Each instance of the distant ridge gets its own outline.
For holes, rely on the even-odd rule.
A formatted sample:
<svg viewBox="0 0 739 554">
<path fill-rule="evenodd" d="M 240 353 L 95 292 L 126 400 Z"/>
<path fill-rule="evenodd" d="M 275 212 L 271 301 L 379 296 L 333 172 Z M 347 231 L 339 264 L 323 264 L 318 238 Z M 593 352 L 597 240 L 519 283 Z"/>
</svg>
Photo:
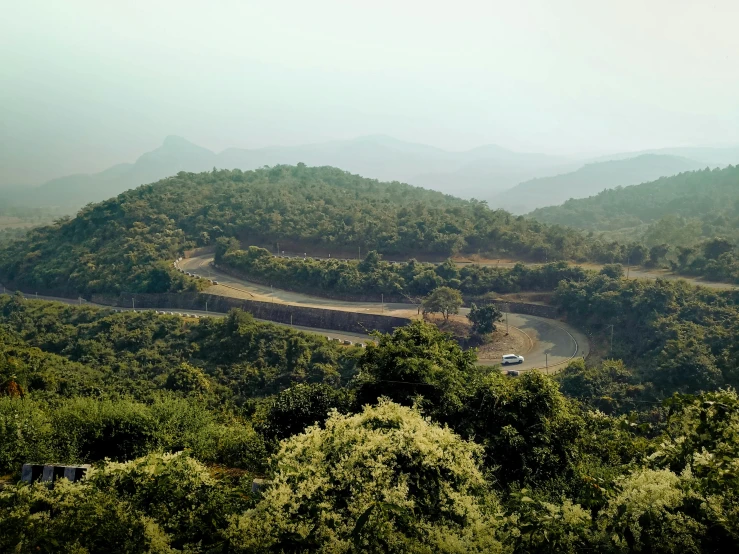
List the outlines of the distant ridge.
<svg viewBox="0 0 739 554">
<path fill-rule="evenodd" d="M 218 168 L 247 170 L 282 164 L 292 165 L 302 162 L 310 166 L 336 166 L 353 173 L 386 181 L 398 180 L 456 195 L 486 199 L 526 178 L 534 177 L 544 168 L 549 172 L 568 163 L 564 159 L 540 154 L 516 153 L 495 145 L 488 145 L 461 152 L 454 152 L 427 145 L 408 142 L 384 135 L 373 135 L 309 145 L 283 147 L 279 146 L 250 149 L 230 148 L 218 153 L 199 146 L 181 137 L 172 135 L 165 138 L 161 146 L 140 156 L 134 163 L 119 164 L 99 173 L 72 175 L 51 180 L 38 187 L 0 191 L 0 198 L 19 203 L 65 206 L 73 210 L 91 202 L 101 201 L 143 184 L 150 183 L 182 171 L 198 172 Z"/>
<path fill-rule="evenodd" d="M 701 156 L 693 158 L 671 154 L 613 154 L 610 159 L 597 159 L 583 166 L 583 160 L 535 153 L 515 152 L 494 144 L 483 145 L 466 151 L 450 151 L 428 145 L 404 141 L 387 135 L 369 135 L 346 140 L 294 146 L 273 146 L 253 149 L 229 148 L 217 154 L 174 134 L 166 137 L 158 148 L 143 154 L 133 163 L 120 163 L 96 174 L 78 174 L 53 179 L 37 187 L 0 187 L 0 201 L 6 204 L 56 208 L 71 213 L 88 203 L 101 201 L 143 184 L 151 183 L 182 171 L 199 172 L 214 168 L 251 170 L 266 166 L 305 164 L 309 166 L 332 166 L 367 177 L 387 181 L 401 181 L 461 197 L 488 201 L 491 207 L 501 207 L 517 213 L 525 213 L 538 207 L 559 204 L 571 198 L 587 197 L 607 188 L 632 185 L 689 170 L 739 162 L 739 148 L 714 149 L 710 148 L 666 149 L 659 152 L 686 151 Z M 717 161 L 735 160 L 721 164 Z"/>
<path fill-rule="evenodd" d="M 568 200 L 592 196 L 606 189 L 618 186 L 628 186 L 650 181 L 663 177 L 675 175 L 687 171 L 705 168 L 707 163 L 673 155 L 643 154 L 632 158 L 589 163 L 573 172 L 526 181 L 496 196 L 490 204 L 495 207 L 499 207 L 517 213 L 525 213 L 537 208 L 559 205 Z"/>
</svg>

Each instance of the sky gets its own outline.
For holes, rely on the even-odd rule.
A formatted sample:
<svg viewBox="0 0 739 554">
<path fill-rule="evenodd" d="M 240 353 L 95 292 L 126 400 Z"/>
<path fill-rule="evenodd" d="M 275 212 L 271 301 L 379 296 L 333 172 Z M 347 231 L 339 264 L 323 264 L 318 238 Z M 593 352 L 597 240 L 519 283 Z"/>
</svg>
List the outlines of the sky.
<svg viewBox="0 0 739 554">
<path fill-rule="evenodd" d="M 1 1 L 3 17 L 0 21 L 0 185 L 36 183 L 69 173 L 98 171 L 156 148 L 166 135 L 179 135 L 210 149 L 301 144 L 380 133 L 455 151 L 494 143 L 513 150 L 558 154 L 605 153 L 671 146 L 739 145 L 739 35 L 736 31 L 739 3 L 734 0 L 517 0 L 395 1 L 177 0 L 101 0 Z"/>
</svg>

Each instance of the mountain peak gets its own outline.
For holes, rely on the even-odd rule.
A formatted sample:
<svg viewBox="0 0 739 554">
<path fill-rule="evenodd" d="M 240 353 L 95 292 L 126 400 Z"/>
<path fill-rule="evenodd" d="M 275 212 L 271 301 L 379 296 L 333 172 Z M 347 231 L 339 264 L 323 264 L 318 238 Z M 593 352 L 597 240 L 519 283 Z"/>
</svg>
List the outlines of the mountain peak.
<svg viewBox="0 0 739 554">
<path fill-rule="evenodd" d="M 174 135 L 167 135 L 162 144 L 162 148 L 180 148 L 184 146 L 196 146 L 195 144 L 180 136 Z"/>
</svg>

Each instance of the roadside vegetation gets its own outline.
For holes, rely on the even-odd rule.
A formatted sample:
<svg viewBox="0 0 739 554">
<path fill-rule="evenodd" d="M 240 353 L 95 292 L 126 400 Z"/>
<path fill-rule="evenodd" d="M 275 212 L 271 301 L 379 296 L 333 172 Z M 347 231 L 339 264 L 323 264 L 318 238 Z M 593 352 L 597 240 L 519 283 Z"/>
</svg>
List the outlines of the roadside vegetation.
<svg viewBox="0 0 739 554">
<path fill-rule="evenodd" d="M 561 374 L 563 390 L 570 395 L 592 403 L 600 409 L 611 412 L 638 410 L 642 403 L 663 400 L 676 392 L 692 393 L 739 386 L 739 361 L 736 338 L 739 334 L 739 298 L 735 291 L 718 291 L 690 285 L 683 281 L 623 280 L 605 270 L 581 282 L 562 282 L 556 290 L 553 301 L 567 317 L 605 346 L 604 361 L 597 366 L 586 368 L 582 363 L 575 363 Z"/>
<path fill-rule="evenodd" d="M 82 483 L 8 484 L 0 493 L 0 550 L 19 552 L 253 552 L 278 551 L 371 552 L 676 552 L 729 551 L 739 538 L 739 504 L 736 467 L 739 400 L 726 381 L 709 383 L 684 381 L 679 390 L 697 394 L 654 399 L 631 410 L 595 410 L 603 398 L 595 384 L 604 382 L 599 368 L 579 377 L 579 383 L 593 382 L 573 391 L 573 363 L 561 385 L 578 399 L 563 394 L 557 381 L 533 371 L 515 379 L 476 364 L 475 351 L 466 351 L 434 326 L 417 320 L 363 349 L 340 347 L 317 337 L 257 322 L 237 310 L 224 319 L 185 324 L 178 318 L 146 313 L 122 313 L 0 296 L 0 471 L 16 479 L 22 462 L 94 463 L 93 472 Z M 623 304 L 635 294 L 604 274 L 580 284 L 562 284 L 558 293 L 560 305 L 583 309 L 571 296 L 589 297 L 597 307 L 613 295 Z M 662 283 L 664 302 L 694 310 L 702 303 L 723 303 L 724 316 L 734 311 L 728 298 L 701 297 L 702 293 Z M 682 380 L 690 361 L 676 357 L 676 365 L 660 370 Z M 256 475 L 271 480 L 264 490 L 253 494 L 250 483 Z M 666 311 L 666 321 L 649 323 L 660 328 L 689 314 Z M 691 324 L 717 325 L 706 311 Z M 626 353 L 626 346 L 618 341 L 618 354 Z"/>
<path fill-rule="evenodd" d="M 451 288 L 469 297 L 481 296 L 491 292 L 502 293 L 525 291 L 552 291 L 561 280 L 583 280 L 590 272 L 562 261 L 536 266 L 517 265 L 512 268 L 500 268 L 473 264 L 459 267 L 451 259 L 440 264 L 424 263 L 413 260 L 404 263 L 386 262 L 379 253 L 372 251 L 360 262 L 349 260 L 319 260 L 275 257 L 265 249 L 254 246 L 242 251 L 235 241 L 222 241 L 216 249 L 215 262 L 221 267 L 234 270 L 245 278 L 259 283 L 272 284 L 280 288 L 326 296 L 344 296 L 357 299 L 378 298 L 383 293 L 387 300 L 406 302 L 410 300 L 415 302 L 441 287 Z"/>
</svg>

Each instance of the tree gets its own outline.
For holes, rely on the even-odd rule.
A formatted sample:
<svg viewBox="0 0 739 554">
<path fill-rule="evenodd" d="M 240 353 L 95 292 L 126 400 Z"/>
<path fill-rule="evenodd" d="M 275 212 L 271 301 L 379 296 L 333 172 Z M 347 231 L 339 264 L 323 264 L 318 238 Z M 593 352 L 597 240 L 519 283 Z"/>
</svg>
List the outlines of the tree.
<svg viewBox="0 0 739 554">
<path fill-rule="evenodd" d="M 266 438 L 280 440 L 302 432 L 311 425 L 323 425 L 331 410 L 337 410 L 342 413 L 348 412 L 351 406 L 352 399 L 348 391 L 334 388 L 324 384 L 297 384 L 281 392 L 274 397 L 268 409 L 264 420 L 259 429 Z"/>
<path fill-rule="evenodd" d="M 658 266 L 660 263 L 668 253 L 670 249 L 669 245 L 665 244 L 658 244 L 650 248 L 649 255 L 649 261 L 651 266 Z"/>
<path fill-rule="evenodd" d="M 552 379 L 536 371 L 525 372 L 519 379 L 510 379 L 497 372 L 492 372 L 474 384 L 475 392 L 465 403 L 466 415 L 455 429 L 464 437 L 470 436 L 485 447 L 485 466 L 496 469 L 496 479 L 504 484 L 542 483 L 563 476 L 576 454 L 576 444 L 582 432 L 583 422 L 576 408 L 563 395 Z"/>
<path fill-rule="evenodd" d="M 175 391 L 204 395 L 210 392 L 210 381 L 201 369 L 186 363 L 182 363 L 170 371 L 165 382 L 165 388 Z"/>
<path fill-rule="evenodd" d="M 358 267 L 360 271 L 365 272 L 371 272 L 377 269 L 381 261 L 382 257 L 377 251 L 373 250 L 368 252 L 364 259 L 360 262 Z"/>
<path fill-rule="evenodd" d="M 642 265 L 647 259 L 649 255 L 649 251 L 644 245 L 640 244 L 635 244 L 630 248 L 628 256 L 626 262 L 632 265 Z"/>
<path fill-rule="evenodd" d="M 450 314 L 457 314 L 463 302 L 461 294 L 458 290 L 453 289 L 449 287 L 438 287 L 425 298 L 423 303 L 424 313 L 441 313 L 447 321 Z"/>
<path fill-rule="evenodd" d="M 501 520 L 494 514 L 500 509 L 497 499 L 487 489 L 485 480 L 477 464 L 481 451 L 477 445 L 463 440 L 451 431 L 431 423 L 416 410 L 384 401 L 375 407 L 367 407 L 359 415 L 343 416 L 334 412 L 329 418 L 324 429 L 316 426 L 283 442 L 275 461 L 276 471 L 271 485 L 255 508 L 232 520 L 228 533 L 231 547 L 238 552 L 293 552 L 300 551 L 348 553 L 473 552 L 502 552 L 502 547 L 495 536 Z"/>
<path fill-rule="evenodd" d="M 466 316 L 472 324 L 474 332 L 479 335 L 488 335 L 496 330 L 496 323 L 502 319 L 502 313 L 498 307 L 493 304 L 489 304 L 478 307 L 476 304 L 472 303 L 469 314 Z"/>
<path fill-rule="evenodd" d="M 377 346 L 369 344 L 359 363 L 357 402 L 360 405 L 376 403 L 379 397 L 386 397 L 407 406 L 417 404 L 425 410 L 428 415 L 444 422 L 451 422 L 463 409 L 470 391 L 470 386 L 476 374 L 475 367 L 476 357 L 474 351 L 463 351 L 457 342 L 447 334 L 441 333 L 436 326 L 420 321 L 414 321 L 409 325 L 396 329 L 392 334 L 380 335 Z"/>
<path fill-rule="evenodd" d="M 446 259 L 443 263 L 436 266 L 435 272 L 447 282 L 459 278 L 459 270 L 457 266 L 452 259 Z"/>
<path fill-rule="evenodd" d="M 717 260 L 722 254 L 733 251 L 734 246 L 731 242 L 724 238 L 716 237 L 704 243 L 702 247 L 705 258 L 711 260 Z"/>
<path fill-rule="evenodd" d="M 605 275 L 613 279 L 619 279 L 623 278 L 624 274 L 624 270 L 622 264 L 606 264 L 600 271 L 600 275 Z"/>
<path fill-rule="evenodd" d="M 599 525 L 602 535 L 603 548 L 597 550 L 619 553 L 647 552 L 657 554 L 671 554 L 677 552 L 702 552 L 699 537 L 705 533 L 705 528 L 689 515 L 683 505 L 688 499 L 679 476 L 667 470 L 658 470 L 638 469 L 620 483 L 619 492 L 610 499 L 608 504 L 599 516 Z"/>
<path fill-rule="evenodd" d="M 222 258 L 229 250 L 233 250 L 238 249 L 240 245 L 239 241 L 235 238 L 231 237 L 220 237 L 216 239 L 215 254 L 214 260 L 216 264 L 221 263 Z"/>
<path fill-rule="evenodd" d="M 678 252 L 677 259 L 679 268 L 684 268 L 689 264 L 690 258 L 694 255 L 695 251 L 695 247 L 688 247 L 682 246 L 678 248 Z"/>
</svg>

